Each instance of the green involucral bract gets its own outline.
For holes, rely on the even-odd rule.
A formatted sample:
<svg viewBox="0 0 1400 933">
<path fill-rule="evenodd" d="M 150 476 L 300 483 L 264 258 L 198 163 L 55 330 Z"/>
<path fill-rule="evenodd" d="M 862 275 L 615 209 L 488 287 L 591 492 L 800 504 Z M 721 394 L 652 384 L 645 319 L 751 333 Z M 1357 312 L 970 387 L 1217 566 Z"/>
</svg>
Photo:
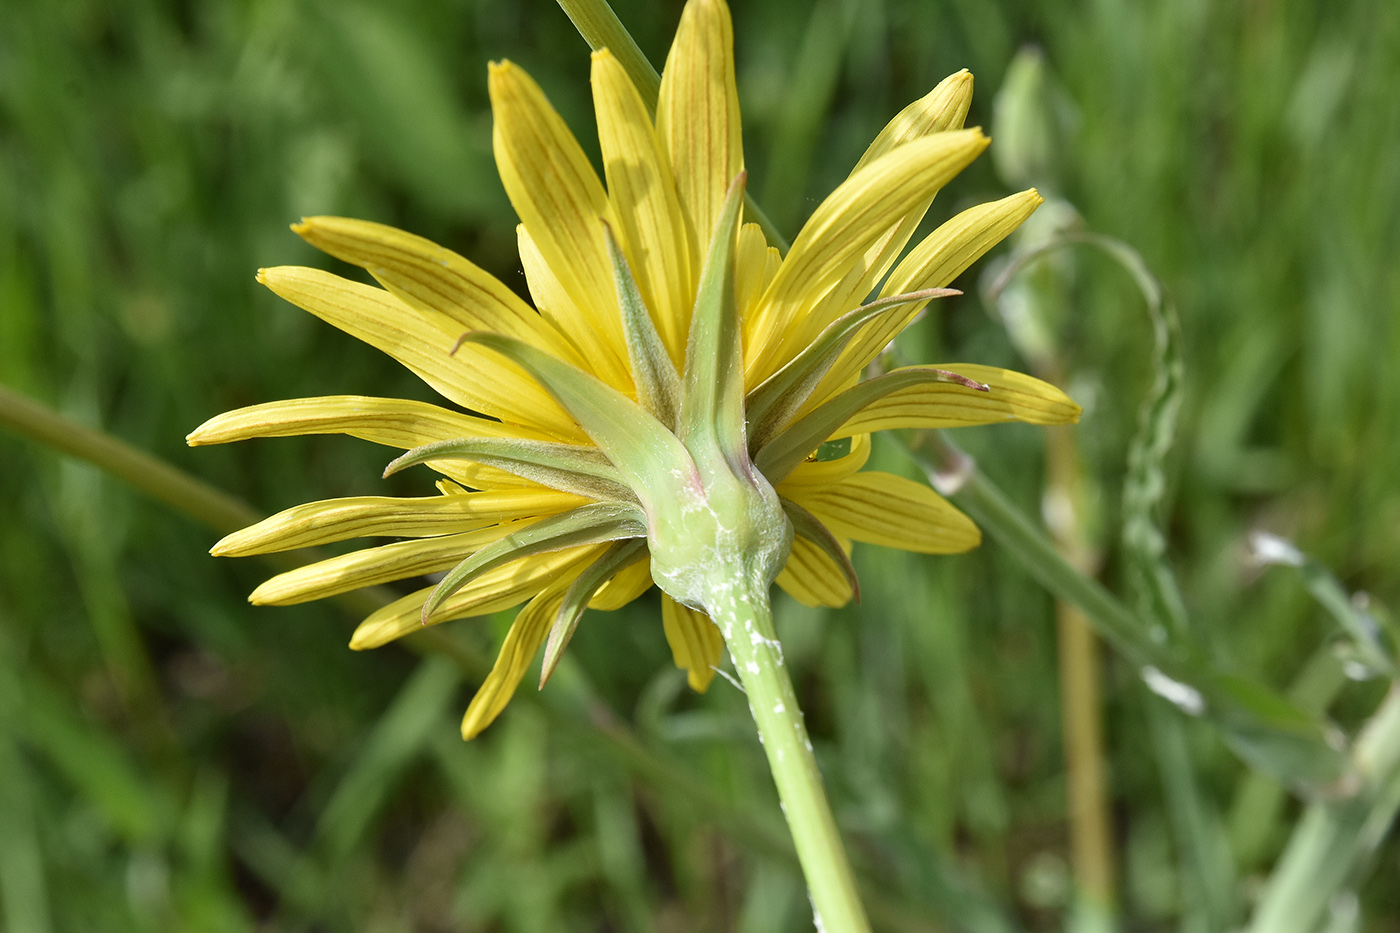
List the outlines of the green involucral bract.
<svg viewBox="0 0 1400 933">
<path fill-rule="evenodd" d="M 672 598 L 689 606 L 713 611 L 717 599 L 729 599 L 735 591 L 764 594 L 785 563 L 791 546 L 792 530 L 775 490 L 749 459 L 744 406 L 744 376 L 737 307 L 734 298 L 734 249 L 746 177 L 741 173 L 730 187 L 711 240 L 698 287 L 686 353 L 682 403 L 678 431 L 694 462 L 698 485 L 661 498 L 655 510 L 649 509 L 649 543 L 654 581 Z"/>
</svg>

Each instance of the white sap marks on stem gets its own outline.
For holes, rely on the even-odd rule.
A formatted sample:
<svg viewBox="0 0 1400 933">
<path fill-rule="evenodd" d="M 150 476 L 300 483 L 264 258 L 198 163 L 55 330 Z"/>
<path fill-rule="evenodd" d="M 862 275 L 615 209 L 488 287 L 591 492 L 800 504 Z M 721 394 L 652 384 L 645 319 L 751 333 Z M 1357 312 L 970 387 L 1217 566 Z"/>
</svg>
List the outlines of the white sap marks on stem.
<svg viewBox="0 0 1400 933">
<path fill-rule="evenodd" d="M 775 704 L 773 711 L 775 715 L 780 715 L 785 712 L 785 705 L 780 701 Z"/>
<path fill-rule="evenodd" d="M 1200 691 L 1193 687 L 1169 677 L 1157 668 L 1149 665 L 1141 669 L 1140 674 L 1144 682 L 1150 690 L 1170 702 L 1189 715 L 1200 716 L 1205 710 L 1205 701 Z"/>
</svg>

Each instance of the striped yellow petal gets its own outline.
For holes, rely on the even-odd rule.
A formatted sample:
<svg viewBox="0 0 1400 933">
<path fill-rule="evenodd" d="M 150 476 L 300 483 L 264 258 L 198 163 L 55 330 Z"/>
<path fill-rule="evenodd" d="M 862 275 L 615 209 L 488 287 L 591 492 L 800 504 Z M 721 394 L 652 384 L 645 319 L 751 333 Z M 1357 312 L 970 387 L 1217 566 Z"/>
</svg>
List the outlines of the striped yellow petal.
<svg viewBox="0 0 1400 933">
<path fill-rule="evenodd" d="M 811 488 L 822 487 L 837 483 L 861 470 L 868 460 L 871 448 L 871 441 L 868 433 L 852 437 L 851 450 L 844 456 L 825 461 L 807 460 L 795 467 L 776 487 L 780 494 L 788 497 L 788 490 L 803 487 Z"/>
<path fill-rule="evenodd" d="M 640 292 L 674 365 L 682 366 L 694 293 L 693 253 L 669 161 L 655 133 L 645 104 L 620 63 L 605 49 L 593 55 L 592 86 L 607 186 L 618 228 L 617 233 Z"/>
<path fill-rule="evenodd" d="M 557 318 L 555 322 L 574 342 L 596 375 L 617 387 L 629 383 L 621 327 L 601 222 L 608 214 L 608 204 L 603 185 L 571 132 L 537 85 L 524 71 L 507 61 L 490 66 L 489 89 L 494 118 L 493 143 L 498 170 L 509 199 L 544 260 L 562 285 L 579 317 Z"/>
<path fill-rule="evenodd" d="M 962 129 L 972 99 L 973 79 L 971 73 L 964 69 L 947 77 L 925 96 L 907 106 L 888 123 L 871 143 L 853 170 L 852 175 L 871 162 L 904 144 L 934 133 Z"/>
<path fill-rule="evenodd" d="M 587 320 L 543 257 L 525 225 L 517 224 L 517 246 L 531 299 L 541 316 L 562 332 L 572 333 L 587 327 Z M 601 372 L 589 361 L 585 360 L 580 368 L 604 379 L 618 379 L 618 373 Z"/>
<path fill-rule="evenodd" d="M 941 133 L 910 142 L 871 162 L 836 189 L 818 208 L 804 226 L 764 297 L 760 300 L 745 361 L 751 385 L 767 378 L 798 351 L 791 331 L 830 289 L 862 273 L 857 268 L 870 248 L 889 230 L 891 217 L 902 217 L 952 178 L 984 149 L 988 141 L 977 129 Z M 840 307 L 833 316 L 849 309 Z"/>
<path fill-rule="evenodd" d="M 275 401 L 233 410 L 216 416 L 189 434 L 186 440 L 191 445 L 219 444 L 259 437 L 281 437 L 314 434 L 343 434 L 392 447 L 408 449 L 435 441 L 475 437 L 550 440 L 550 435 L 533 429 L 461 414 L 432 404 L 408 400 L 347 395 Z"/>
<path fill-rule="evenodd" d="M 665 65 L 657 108 L 657 132 L 669 156 L 682 205 L 693 227 L 692 267 L 698 269 L 731 182 L 744 167 L 741 124 L 734 65 L 732 26 L 729 11 L 723 0 L 695 0 L 686 5 Z"/>
<path fill-rule="evenodd" d="M 775 581 L 778 586 L 798 601 L 810 607 L 841 607 L 853 598 L 853 591 L 842 568 L 815 543 L 800 535 L 795 537 L 788 561 Z M 852 546 L 849 539 L 837 535 L 837 540 L 849 555 Z"/>
<path fill-rule="evenodd" d="M 513 364 L 480 348 L 467 346 L 452 354 L 458 335 L 440 327 L 384 290 L 350 281 L 320 270 L 296 267 L 280 267 L 260 270 L 258 279 L 284 298 L 351 335 L 394 357 L 444 396 L 457 404 L 518 424 L 539 428 L 562 438 L 579 439 L 581 433 L 555 400 Z"/>
<path fill-rule="evenodd" d="M 979 205 L 962 212 L 939 227 L 910 252 L 894 271 L 882 290 L 883 297 L 926 288 L 946 286 L 979 258 L 1022 224 L 1044 200 L 1035 189 L 1029 189 L 1000 200 Z"/>
<path fill-rule="evenodd" d="M 947 428 L 1017 421 L 1040 425 L 1057 425 L 1077 422 L 1082 409 L 1060 390 L 1051 384 L 1017 372 L 983 365 L 954 363 L 940 366 L 990 387 L 984 392 L 951 383 L 926 383 L 895 391 L 877 400 L 853 416 L 834 433 L 833 437 L 899 428 Z"/>
<path fill-rule="evenodd" d="M 519 612 L 506 637 L 492 669 L 471 701 L 461 724 L 461 736 L 468 741 L 489 726 L 509 702 L 553 625 L 571 579 L 560 579 L 551 582 Z"/>
<path fill-rule="evenodd" d="M 653 584 L 650 569 L 650 561 L 644 548 L 641 559 L 620 571 L 602 585 L 589 602 L 589 609 L 608 610 L 615 610 L 633 601 L 647 591 Z"/>
<path fill-rule="evenodd" d="M 544 515 L 579 507 L 589 501 L 577 496 L 546 489 L 508 489 L 421 498 L 355 497 L 325 500 L 297 505 L 223 538 L 210 552 L 216 556 L 245 556 L 320 545 L 359 537 L 379 536 L 420 537 L 461 532 L 502 521 Z"/>
<path fill-rule="evenodd" d="M 972 264 L 1023 223 L 1044 200 L 1037 192 L 1031 189 L 994 202 L 978 205 L 962 212 L 940 226 L 911 251 L 890 276 L 880 293 L 884 297 L 948 285 Z M 811 405 L 818 404 L 840 391 L 851 376 L 858 374 L 881 353 L 884 348 L 924 307 L 926 303 L 908 306 L 903 313 L 870 324 L 852 340 L 812 396 Z"/>
<path fill-rule="evenodd" d="M 927 486 L 888 473 L 864 472 L 855 475 L 833 486 L 815 490 L 800 490 L 793 499 L 811 512 L 835 533 L 860 541 L 923 553 L 960 553 L 980 544 L 980 533 L 973 522 Z"/>
<path fill-rule="evenodd" d="M 567 585 L 586 564 L 601 554 L 604 547 L 593 545 L 540 554 L 501 566 L 472 579 L 439 607 L 429 621 L 436 624 L 454 619 L 484 615 L 512 607 L 540 592 L 547 584 L 563 580 Z M 378 647 L 423 628 L 422 609 L 434 587 L 427 587 L 402 598 L 374 612 L 357 627 L 350 643 L 351 649 L 364 650 Z"/>
<path fill-rule="evenodd" d="M 924 217 L 937 192 L 935 188 L 929 191 L 867 248 L 863 257 L 845 278 L 818 301 L 805 316 L 804 324 L 793 339 L 802 344 L 810 343 L 831 321 L 860 304 L 879 281 L 885 277 Z M 961 129 L 971 100 L 973 77 L 964 70 L 947 78 L 923 98 L 909 105 L 889 123 L 870 146 L 852 171 L 852 176 L 875 160 L 910 142 L 933 134 Z M 912 317 L 921 306 L 910 309 L 908 317 Z"/>
<path fill-rule="evenodd" d="M 356 551 L 295 569 L 267 580 L 250 595 L 249 601 L 258 605 L 290 605 L 327 597 L 365 587 L 447 570 L 477 550 L 520 528 L 529 522 L 512 522 L 463 533 L 395 543 Z"/>
<path fill-rule="evenodd" d="M 455 321 L 462 330 L 487 330 L 522 339 L 578 365 L 581 361 L 576 349 L 566 338 L 501 282 L 455 252 L 422 237 L 381 224 L 341 217 L 309 217 L 291 228 L 311 244 L 336 257 L 365 268 L 394 295 L 417 309 L 439 313 Z"/>
<path fill-rule="evenodd" d="M 749 339 L 748 326 L 753 308 L 776 275 L 782 261 L 778 249 L 769 246 L 758 224 L 748 223 L 741 226 L 735 253 L 735 293 L 737 310 L 741 320 L 746 324 L 745 341 Z"/>
<path fill-rule="evenodd" d="M 677 667 L 686 670 L 690 687 L 697 692 L 705 692 L 713 679 L 716 669 L 722 660 L 724 648 L 723 637 L 719 630 L 705 613 L 689 608 L 662 594 L 662 616 L 665 635 Z"/>
</svg>

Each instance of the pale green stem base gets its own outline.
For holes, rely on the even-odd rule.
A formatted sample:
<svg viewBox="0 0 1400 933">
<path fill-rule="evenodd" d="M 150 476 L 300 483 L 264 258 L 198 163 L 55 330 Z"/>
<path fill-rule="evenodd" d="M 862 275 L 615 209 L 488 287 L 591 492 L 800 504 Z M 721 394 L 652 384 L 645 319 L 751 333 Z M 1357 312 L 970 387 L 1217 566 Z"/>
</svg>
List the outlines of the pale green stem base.
<svg viewBox="0 0 1400 933">
<path fill-rule="evenodd" d="M 767 593 L 734 588 L 719 593 L 709 612 L 723 634 L 747 696 L 766 753 L 809 890 L 818 930 L 828 933 L 866 933 L 870 930 L 827 798 L 773 624 Z"/>
</svg>

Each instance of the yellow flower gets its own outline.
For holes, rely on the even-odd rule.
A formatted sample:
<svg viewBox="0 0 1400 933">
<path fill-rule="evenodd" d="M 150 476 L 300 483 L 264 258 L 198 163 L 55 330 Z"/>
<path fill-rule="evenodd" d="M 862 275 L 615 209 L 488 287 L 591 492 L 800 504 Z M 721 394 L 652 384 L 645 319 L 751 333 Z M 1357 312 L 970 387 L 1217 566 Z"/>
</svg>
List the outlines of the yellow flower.
<svg viewBox="0 0 1400 933">
<path fill-rule="evenodd" d="M 350 645 L 357 650 L 379 646 L 427 624 L 496 612 L 524 602 L 493 670 L 465 714 L 463 735 L 475 735 L 502 710 L 546 638 L 546 678 L 585 608 L 618 609 L 660 581 L 665 635 L 695 690 L 707 689 L 724 644 L 685 574 L 705 562 L 706 535 L 730 535 L 722 508 L 697 532 L 697 504 L 735 494 L 755 518 L 737 551 L 754 554 L 752 576 L 764 589 L 772 580 L 803 604 L 841 606 L 853 597 L 856 582 L 847 557 L 853 540 L 926 553 L 964 552 L 980 541 L 974 524 L 928 487 L 887 473 L 864 471 L 872 431 L 1021 421 L 1053 425 L 1076 420 L 1080 409 L 1056 388 L 1021 374 L 973 364 L 911 367 L 861 382 L 863 372 L 893 337 L 947 284 L 1024 220 L 1042 200 L 1033 190 L 960 212 L 897 261 L 938 190 L 988 145 L 979 129 L 962 130 L 973 79 L 961 71 L 894 117 L 845 181 L 817 208 L 783 258 L 754 223 L 737 223 L 744 167 L 729 14 L 722 0 L 690 0 L 666 64 L 654 114 L 608 51 L 593 54 L 592 84 L 607 187 L 561 119 L 529 76 L 507 61 L 490 67 L 497 167 L 519 218 L 519 248 L 534 308 L 465 258 L 409 233 L 365 221 L 315 216 L 293 228 L 310 243 L 371 273 L 382 289 L 309 268 L 264 268 L 258 278 L 277 294 L 398 359 L 458 408 L 402 400 L 339 396 L 273 402 L 219 415 L 188 436 L 191 445 L 296 434 L 341 433 L 410 451 L 390 469 L 424 462 L 440 474 L 439 495 L 417 498 L 356 497 L 303 504 L 229 536 L 212 549 L 218 555 L 252 555 L 362 537 L 402 538 L 275 576 L 251 594 L 255 604 L 293 604 L 381 583 L 448 571 L 441 584 L 407 595 L 363 620 Z M 827 441 L 847 441 L 841 456 L 817 458 L 816 449 Z"/>
</svg>

